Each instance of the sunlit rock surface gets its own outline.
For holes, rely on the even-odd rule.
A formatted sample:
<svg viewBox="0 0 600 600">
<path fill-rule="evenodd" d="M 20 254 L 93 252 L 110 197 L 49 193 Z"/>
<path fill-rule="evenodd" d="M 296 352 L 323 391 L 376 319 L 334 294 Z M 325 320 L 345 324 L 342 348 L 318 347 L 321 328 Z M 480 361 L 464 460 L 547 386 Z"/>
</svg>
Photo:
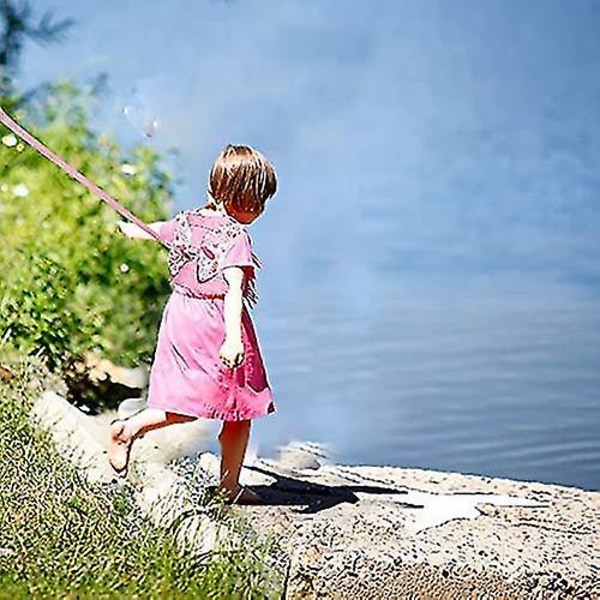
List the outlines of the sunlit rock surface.
<svg viewBox="0 0 600 600">
<path fill-rule="evenodd" d="M 258 533 L 275 535 L 290 564 L 287 594 L 289 598 L 484 598 L 488 599 L 575 598 L 600 598 L 600 493 L 550 485 L 411 469 L 366 466 L 348 467 L 328 463 L 326 452 L 314 444 L 296 443 L 282 449 L 278 460 L 253 458 L 243 470 L 242 480 L 262 495 L 266 505 L 240 508 Z M 131 474 L 141 506 L 152 517 L 154 502 L 172 520 L 197 502 L 196 493 L 183 483 L 187 480 L 200 487 L 217 478 L 218 458 L 201 450 L 207 426 L 199 422 L 148 434 L 133 448 Z M 112 477 L 105 453 L 107 417 L 97 418 L 86 416 L 55 394 L 45 393 L 34 408 L 34 418 L 43 427 L 50 429 L 59 448 L 95 481 L 109 481 Z M 187 534 L 186 546 L 208 548 L 216 526 L 201 518 Z"/>
</svg>

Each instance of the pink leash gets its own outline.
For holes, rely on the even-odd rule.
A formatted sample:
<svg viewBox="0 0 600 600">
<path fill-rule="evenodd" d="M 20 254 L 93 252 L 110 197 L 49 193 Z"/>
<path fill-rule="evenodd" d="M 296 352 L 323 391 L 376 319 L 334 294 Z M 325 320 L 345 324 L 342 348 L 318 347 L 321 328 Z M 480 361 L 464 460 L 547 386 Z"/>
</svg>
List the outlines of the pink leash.
<svg viewBox="0 0 600 600">
<path fill-rule="evenodd" d="M 93 194 L 101 200 L 105 202 L 126 219 L 133 223 L 157 240 L 162 242 L 159 235 L 107 193 L 68 163 L 53 152 L 41 142 L 28 132 L 16 122 L 0 107 L 0 122 L 13 132 L 43 156 L 64 171 L 72 178 L 87 188 Z"/>
</svg>

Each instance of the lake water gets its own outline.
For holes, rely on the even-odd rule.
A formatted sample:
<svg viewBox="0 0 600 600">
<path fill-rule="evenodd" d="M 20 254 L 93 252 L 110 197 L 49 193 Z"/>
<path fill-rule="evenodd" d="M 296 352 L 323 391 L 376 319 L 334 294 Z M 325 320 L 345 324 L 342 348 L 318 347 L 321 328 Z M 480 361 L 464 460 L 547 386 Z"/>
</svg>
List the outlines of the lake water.
<svg viewBox="0 0 600 600">
<path fill-rule="evenodd" d="M 351 464 L 373 464 L 427 468 L 564 484 L 591 489 L 600 489 L 600 307 L 596 291 L 586 287 L 498 282 L 474 278 L 455 285 L 410 286 L 411 279 L 395 278 L 394 283 L 346 293 L 326 284 L 285 296 L 271 288 L 256 316 L 271 380 L 277 394 L 278 415 L 257 423 L 255 439 L 264 453 L 293 439 L 314 440 L 328 445 L 335 461 Z"/>
</svg>

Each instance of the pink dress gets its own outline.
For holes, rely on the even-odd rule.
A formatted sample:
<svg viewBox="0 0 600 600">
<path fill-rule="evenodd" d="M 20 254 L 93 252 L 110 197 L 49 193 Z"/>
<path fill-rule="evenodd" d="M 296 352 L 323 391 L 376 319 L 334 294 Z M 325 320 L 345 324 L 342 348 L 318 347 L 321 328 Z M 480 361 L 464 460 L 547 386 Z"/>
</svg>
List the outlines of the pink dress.
<svg viewBox="0 0 600 600">
<path fill-rule="evenodd" d="M 234 421 L 258 418 L 274 411 L 272 396 L 254 327 L 248 309 L 244 306 L 242 314 L 242 337 L 244 348 L 244 361 L 241 367 L 229 370 L 218 357 L 225 333 L 224 316 L 224 295 L 228 287 L 222 270 L 233 265 L 244 269 L 245 275 L 244 295 L 246 300 L 254 300 L 253 286 L 257 261 L 252 252 L 250 239 L 244 227 L 232 218 L 224 215 L 206 216 L 197 211 L 185 211 L 164 224 L 160 231 L 160 238 L 169 245 L 169 270 L 173 292 L 165 307 L 158 335 L 158 341 L 149 381 L 148 406 L 183 415 Z"/>
</svg>

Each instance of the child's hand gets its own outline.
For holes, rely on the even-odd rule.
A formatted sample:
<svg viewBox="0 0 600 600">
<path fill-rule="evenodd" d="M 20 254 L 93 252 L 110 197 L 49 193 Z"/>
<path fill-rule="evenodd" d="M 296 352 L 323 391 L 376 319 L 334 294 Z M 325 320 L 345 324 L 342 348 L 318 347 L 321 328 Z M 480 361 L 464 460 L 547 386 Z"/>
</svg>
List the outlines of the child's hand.
<svg viewBox="0 0 600 600">
<path fill-rule="evenodd" d="M 126 221 L 118 221 L 117 225 L 120 231 L 127 236 L 130 237 L 139 229 L 136 225 Z"/>
<path fill-rule="evenodd" d="M 133 239 L 152 240 L 156 237 L 149 234 L 149 233 L 137 225 L 127 221 L 120 221 L 116 223 L 121 232 L 128 237 Z M 148 227 L 157 233 L 160 233 L 161 229 L 164 224 L 164 221 L 159 221 L 148 224 Z"/>
<path fill-rule="evenodd" d="M 236 368 L 242 365 L 244 360 L 244 348 L 241 340 L 235 340 L 233 341 L 226 339 L 220 350 L 220 357 L 224 365 L 228 368 Z"/>
</svg>

